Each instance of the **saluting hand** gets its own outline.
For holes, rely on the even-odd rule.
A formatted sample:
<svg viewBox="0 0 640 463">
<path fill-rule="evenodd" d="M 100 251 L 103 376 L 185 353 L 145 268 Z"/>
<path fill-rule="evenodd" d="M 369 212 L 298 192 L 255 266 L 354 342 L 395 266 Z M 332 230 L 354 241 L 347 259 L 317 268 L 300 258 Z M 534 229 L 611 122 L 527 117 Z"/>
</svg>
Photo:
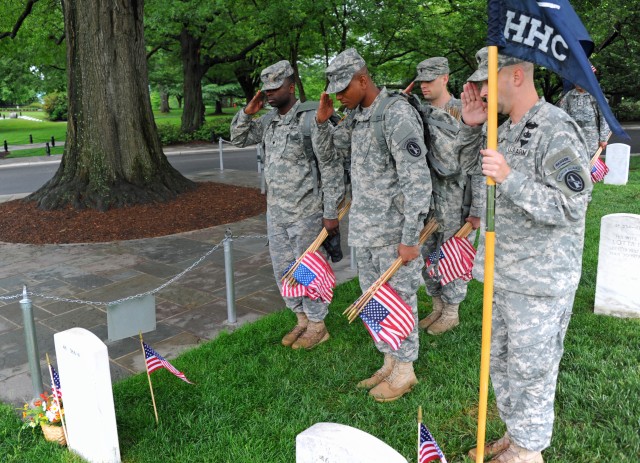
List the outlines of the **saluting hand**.
<svg viewBox="0 0 640 463">
<path fill-rule="evenodd" d="M 264 102 L 263 93 L 259 90 L 252 99 L 247 105 L 244 110 L 245 114 L 250 115 L 256 114 L 259 110 L 263 108 Z"/>
<path fill-rule="evenodd" d="M 320 99 L 319 104 L 316 115 L 316 119 L 318 124 L 322 124 L 328 120 L 332 116 L 334 112 L 334 107 L 332 98 L 325 92 L 322 92 Z"/>
<path fill-rule="evenodd" d="M 480 91 L 475 83 L 469 82 L 463 85 L 464 90 L 460 97 L 462 104 L 462 118 L 465 124 L 469 126 L 475 126 L 482 125 L 487 119 L 487 104 L 481 96 Z"/>
<path fill-rule="evenodd" d="M 414 87 L 415 83 L 415 81 L 413 81 L 403 90 L 402 94 L 403 93 L 407 95 L 411 94 L 412 91 Z"/>
</svg>

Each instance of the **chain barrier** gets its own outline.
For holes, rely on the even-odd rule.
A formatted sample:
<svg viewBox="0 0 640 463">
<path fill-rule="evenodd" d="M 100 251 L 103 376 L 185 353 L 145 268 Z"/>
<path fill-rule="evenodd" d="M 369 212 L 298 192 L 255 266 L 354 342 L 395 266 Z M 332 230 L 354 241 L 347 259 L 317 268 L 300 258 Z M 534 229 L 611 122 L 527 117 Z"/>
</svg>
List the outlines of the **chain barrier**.
<svg viewBox="0 0 640 463">
<path fill-rule="evenodd" d="M 127 301 L 155 294 L 171 284 L 199 265 L 204 260 L 221 247 L 227 238 L 219 242 L 187 268 L 156 288 L 145 292 L 112 301 L 92 301 L 51 296 L 35 292 L 27 291 L 27 296 L 34 296 L 49 300 L 60 302 L 94 305 L 95 306 L 108 306 L 118 304 Z M 240 236 L 230 236 L 231 240 L 254 239 L 259 239 L 268 238 L 268 235 L 242 235 Z M 10 300 L 19 298 L 23 296 L 21 292 L 20 294 L 9 296 L 0 296 L 0 300 Z"/>
</svg>

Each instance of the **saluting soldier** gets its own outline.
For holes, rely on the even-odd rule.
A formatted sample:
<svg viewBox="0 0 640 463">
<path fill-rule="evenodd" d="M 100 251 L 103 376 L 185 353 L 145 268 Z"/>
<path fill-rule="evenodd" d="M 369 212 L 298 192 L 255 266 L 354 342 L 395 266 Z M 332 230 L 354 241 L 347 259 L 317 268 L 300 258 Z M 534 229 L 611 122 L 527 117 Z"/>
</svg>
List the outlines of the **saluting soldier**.
<svg viewBox="0 0 640 463">
<path fill-rule="evenodd" d="M 498 128 L 498 150 L 486 149 L 483 127 L 487 118 L 486 105 L 488 70 L 488 50 L 484 47 L 476 55 L 478 70 L 469 77 L 461 97 L 463 122 L 458 139 L 464 164 L 476 165 L 481 154 L 482 173 L 493 178 L 497 184 L 495 207 L 495 271 L 490 373 L 500 416 L 508 430 L 500 440 L 487 444 L 484 453 L 498 463 L 543 463 L 541 452 L 550 445 L 554 418 L 554 401 L 559 364 L 563 353 L 563 343 L 571 315 L 574 298 L 580 279 L 587 204 L 591 188 L 589 162 L 585 142 L 578 125 L 563 111 L 539 98 L 535 87 L 533 64 L 503 55 L 498 56 L 498 111 L 510 117 Z M 484 234 L 482 234 L 473 272 L 475 279 L 484 280 Z M 469 454 L 475 460 L 476 449 Z"/>
<path fill-rule="evenodd" d="M 231 138 L 234 145 L 243 146 L 264 142 L 265 155 L 264 172 L 267 189 L 267 228 L 270 252 L 276 281 L 281 289 L 281 278 L 291 262 L 300 256 L 316 238 L 324 226 L 331 236 L 338 232 L 337 207 L 344 194 L 343 171 L 342 161 L 333 149 L 320 149 L 313 143 L 313 153 L 304 147 L 314 139 L 322 140 L 316 121 L 315 110 L 305 110 L 295 96 L 295 84 L 293 68 L 288 61 L 283 60 L 264 69 L 261 74 L 262 87 L 245 108 L 237 113 L 231 124 Z M 330 338 L 324 322 L 328 309 L 327 303 L 305 297 L 284 297 L 286 305 L 297 315 L 297 322 L 293 329 L 283 337 L 282 344 L 294 348 L 312 348 Z M 320 171 L 322 180 L 321 195 L 313 194 L 318 182 L 312 171 L 316 160 Z M 265 95 L 268 102 L 274 109 L 257 119 L 251 117 L 263 108 Z M 303 128 L 306 124 L 317 137 L 304 140 Z"/>
<path fill-rule="evenodd" d="M 470 175 L 460 167 L 459 157 L 455 149 L 455 140 L 459 130 L 461 111 L 461 102 L 450 94 L 447 88 L 449 77 L 449 67 L 447 57 L 433 57 L 418 63 L 415 81 L 419 83 L 422 94 L 427 103 L 421 108 L 425 114 L 430 134 L 429 154 L 433 192 L 434 213 L 439 225 L 438 234 L 430 236 L 422 249 L 423 258 L 437 250 L 442 243 L 454 235 L 466 221 L 471 223 L 474 230 L 480 226 L 480 219 L 484 205 L 484 180 L 482 175 Z M 459 324 L 459 306 L 466 296 L 468 283 L 461 279 L 454 280 L 443 286 L 435 279 L 429 277 L 429 270 L 425 267 L 422 272 L 427 292 L 432 298 L 433 311 L 419 323 L 419 327 L 427 330 L 429 334 L 438 335 L 450 330 Z"/>
<path fill-rule="evenodd" d="M 418 382 L 412 366 L 418 355 L 417 298 L 422 262 L 418 245 L 419 235 L 428 211 L 431 192 L 431 182 L 425 158 L 426 150 L 422 125 L 416 110 L 402 97 L 389 98 L 388 90 L 377 88 L 370 77 L 365 62 L 355 49 L 347 49 L 336 57 L 325 70 L 329 83 L 326 93 L 335 93 L 338 100 L 352 113 L 338 128 L 336 133 L 338 144 L 350 139 L 352 192 L 348 241 L 356 250 L 360 286 L 364 292 L 389 268 L 399 255 L 405 264 L 388 282 L 412 309 L 416 323 L 413 330 L 396 351 L 384 342 L 375 343 L 378 350 L 384 354 L 383 366 L 369 378 L 360 382 L 357 386 L 370 389 L 370 394 L 379 402 L 396 400 L 409 391 Z M 328 119 L 333 112 L 333 102 L 325 92 L 321 98 L 317 116 L 319 125 L 326 126 Z"/>
</svg>

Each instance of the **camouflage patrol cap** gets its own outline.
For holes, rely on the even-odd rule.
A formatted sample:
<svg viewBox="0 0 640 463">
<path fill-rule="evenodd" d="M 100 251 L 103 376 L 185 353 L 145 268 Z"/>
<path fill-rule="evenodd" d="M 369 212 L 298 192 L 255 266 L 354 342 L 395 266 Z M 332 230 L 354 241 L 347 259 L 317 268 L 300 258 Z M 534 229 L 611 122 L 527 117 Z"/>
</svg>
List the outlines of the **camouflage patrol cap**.
<svg viewBox="0 0 640 463">
<path fill-rule="evenodd" d="M 364 60 L 354 48 L 349 48 L 336 56 L 325 70 L 326 76 L 329 81 L 326 93 L 337 93 L 342 91 L 347 88 L 355 73 L 362 69 L 366 64 Z"/>
<path fill-rule="evenodd" d="M 423 82 L 427 82 L 435 80 L 439 75 L 449 74 L 448 60 L 444 57 L 432 57 L 419 63 L 417 67 L 417 76 L 414 81 Z"/>
<path fill-rule="evenodd" d="M 287 60 L 282 60 L 264 69 L 261 73 L 260 77 L 263 83 L 262 91 L 279 89 L 283 84 L 285 79 L 294 73 L 292 66 Z"/>
<path fill-rule="evenodd" d="M 478 64 L 478 69 L 466 80 L 470 82 L 482 82 L 488 80 L 488 47 L 484 47 L 477 52 L 475 56 Z M 526 61 L 513 57 L 498 53 L 498 70 L 502 69 L 503 67 L 518 64 Z"/>
</svg>

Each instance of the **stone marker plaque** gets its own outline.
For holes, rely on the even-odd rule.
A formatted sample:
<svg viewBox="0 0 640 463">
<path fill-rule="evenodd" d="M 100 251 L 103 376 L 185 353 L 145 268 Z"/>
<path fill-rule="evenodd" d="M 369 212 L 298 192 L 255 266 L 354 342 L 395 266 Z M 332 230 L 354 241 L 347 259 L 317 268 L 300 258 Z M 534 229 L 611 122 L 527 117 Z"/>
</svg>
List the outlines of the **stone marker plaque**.
<svg viewBox="0 0 640 463">
<path fill-rule="evenodd" d="M 96 335 L 85 329 L 76 327 L 54 335 L 55 348 L 60 379 L 68 436 L 68 444 L 70 449 L 92 463 L 121 463 L 109 366 L 109 360 L 106 346 Z"/>
<path fill-rule="evenodd" d="M 604 216 L 601 221 L 600 242 L 594 313 L 603 314 L 631 318 L 640 318 L 640 215 L 620 213 Z"/>
<path fill-rule="evenodd" d="M 626 185 L 628 181 L 630 156 L 630 146 L 626 144 L 618 143 L 607 145 L 606 152 L 606 164 L 609 169 L 609 171 L 604 179 L 604 184 L 622 185 Z"/>
<path fill-rule="evenodd" d="M 406 459 L 390 446 L 373 436 L 358 429 L 337 423 L 317 423 L 296 436 L 296 463 L 407 463 Z"/>
<path fill-rule="evenodd" d="M 151 295 L 146 296 L 121 302 L 117 304 L 109 305 L 107 309 L 108 340 L 111 342 L 133 336 L 137 336 L 140 332 L 144 333 L 156 330 L 156 313 L 155 296 Z"/>
</svg>

